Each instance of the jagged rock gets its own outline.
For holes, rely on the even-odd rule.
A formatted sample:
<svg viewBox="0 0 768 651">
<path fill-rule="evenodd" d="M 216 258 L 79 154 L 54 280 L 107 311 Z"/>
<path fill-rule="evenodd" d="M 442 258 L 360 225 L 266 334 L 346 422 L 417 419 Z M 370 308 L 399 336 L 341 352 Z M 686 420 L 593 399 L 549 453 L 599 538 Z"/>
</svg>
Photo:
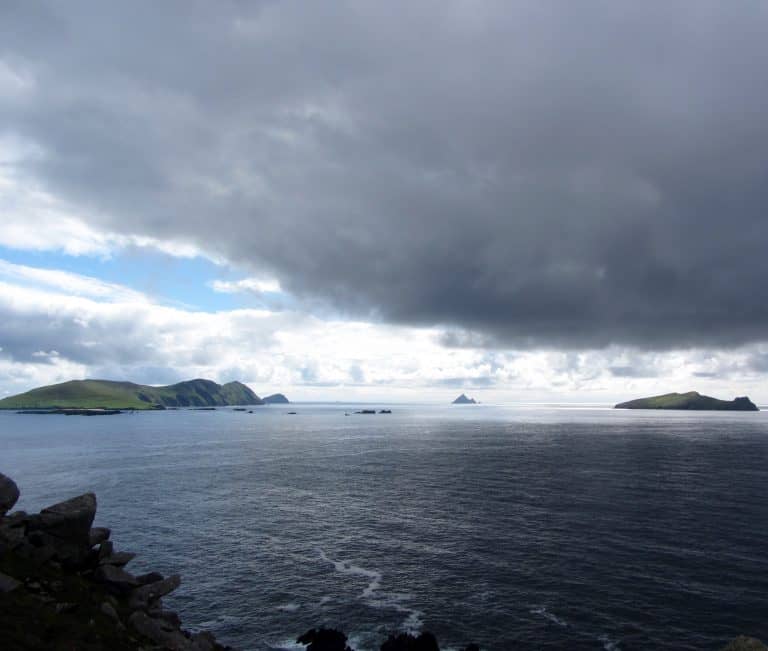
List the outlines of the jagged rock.
<svg viewBox="0 0 768 651">
<path fill-rule="evenodd" d="M 390 635 L 388 639 L 381 645 L 380 651 L 439 651 L 439 647 L 436 639 L 434 635 L 428 632 L 423 632 L 417 637 L 407 633 L 403 633 L 396 635 Z"/>
<path fill-rule="evenodd" d="M 6 593 L 11 592 L 16 589 L 22 585 L 22 583 L 14 578 L 1 572 L 0 573 L 0 593 Z"/>
<path fill-rule="evenodd" d="M 0 551 L 13 550 L 23 543 L 25 538 L 25 534 L 23 525 L 17 525 L 11 521 L 11 517 L 4 519 L 0 527 Z"/>
<path fill-rule="evenodd" d="M 158 582 L 163 580 L 164 576 L 157 572 L 151 572 L 136 576 L 136 579 L 140 585 L 145 585 Z"/>
<path fill-rule="evenodd" d="M 99 560 L 99 565 L 105 565 L 124 566 L 132 560 L 137 555 L 130 552 L 114 552 L 114 553 Z"/>
<path fill-rule="evenodd" d="M 191 641 L 178 630 L 161 620 L 154 620 L 142 611 L 136 611 L 130 616 L 128 621 L 131 627 L 140 634 L 146 637 L 172 651 L 185 651 L 190 649 Z"/>
<path fill-rule="evenodd" d="M 181 583 L 181 579 L 179 575 L 173 575 L 165 579 L 136 588 L 131 593 L 128 606 L 132 609 L 146 609 L 151 602 L 168 594 L 178 588 Z"/>
<path fill-rule="evenodd" d="M 55 604 L 55 611 L 59 614 L 65 613 L 69 613 L 74 611 L 78 608 L 79 604 L 71 602 L 60 602 Z"/>
<path fill-rule="evenodd" d="M 103 542 L 99 545 L 98 554 L 98 559 L 99 561 L 112 555 L 114 551 L 114 545 L 112 541 L 107 540 Z"/>
<path fill-rule="evenodd" d="M 60 539 L 88 545 L 91 526 L 96 512 L 97 504 L 95 495 L 89 492 L 43 509 L 40 513 L 30 524 L 30 529 L 40 529 Z"/>
<path fill-rule="evenodd" d="M 101 604 L 100 610 L 103 614 L 109 617 L 114 620 L 119 622 L 119 616 L 113 605 L 110 602 L 106 601 Z"/>
<path fill-rule="evenodd" d="M 139 585 L 135 577 L 121 568 L 114 565 L 100 565 L 94 572 L 94 579 L 99 582 L 106 583 L 122 591 L 127 591 Z"/>
<path fill-rule="evenodd" d="M 319 628 L 321 629 L 310 629 L 297 639 L 297 644 L 308 645 L 305 651 L 352 651 L 347 644 L 347 636 L 340 631 L 333 629 Z"/>
<path fill-rule="evenodd" d="M 191 651 L 214 651 L 216 648 L 216 641 L 214 636 L 210 632 L 204 631 L 192 635 L 191 640 Z"/>
<path fill-rule="evenodd" d="M 736 638 L 721 650 L 723 651 L 768 651 L 768 648 L 758 639 L 741 635 Z"/>
<path fill-rule="evenodd" d="M 104 527 L 95 527 L 90 529 L 89 535 L 89 539 L 88 543 L 90 547 L 93 547 L 108 540 L 111 534 L 111 529 Z"/>
<path fill-rule="evenodd" d="M 173 611 L 163 609 L 162 606 L 158 608 L 149 610 L 148 615 L 154 619 L 162 619 L 177 628 L 181 628 L 181 620 L 177 613 Z"/>
<path fill-rule="evenodd" d="M 20 494 L 18 487 L 13 480 L 1 473 L 0 474 L 0 517 L 4 516 L 16 503 Z"/>
</svg>

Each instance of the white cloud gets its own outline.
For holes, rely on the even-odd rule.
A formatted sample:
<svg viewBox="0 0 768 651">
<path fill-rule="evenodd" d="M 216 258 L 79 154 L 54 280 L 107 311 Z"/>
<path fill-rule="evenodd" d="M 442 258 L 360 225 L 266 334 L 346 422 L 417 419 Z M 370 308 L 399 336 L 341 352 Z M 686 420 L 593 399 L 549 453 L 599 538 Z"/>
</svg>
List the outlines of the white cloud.
<svg viewBox="0 0 768 651">
<path fill-rule="evenodd" d="M 15 282 L 22 282 L 26 286 L 45 287 L 59 290 L 70 295 L 96 298 L 110 302 L 144 302 L 148 300 L 145 295 L 121 285 L 105 282 L 95 278 L 61 270 L 32 267 L 13 263 L 0 259 L 0 278 Z"/>
<path fill-rule="evenodd" d="M 117 233 L 91 226 L 95 216 L 81 207 L 77 207 L 51 193 L 25 171 L 25 164 L 46 158 L 46 151 L 35 143 L 12 134 L 0 134 L 0 246 L 21 250 L 42 251 L 61 251 L 69 255 L 108 257 L 116 250 L 131 247 L 152 249 L 181 258 L 205 257 L 219 264 L 223 260 L 212 253 L 205 253 L 198 247 L 183 239 L 157 238 L 141 234 Z"/>
<path fill-rule="evenodd" d="M 254 277 L 233 281 L 212 280 L 208 285 L 215 291 L 221 293 L 237 293 L 244 292 L 267 293 L 273 293 L 282 292 L 281 286 L 278 280 L 270 278 L 252 278 Z"/>
<path fill-rule="evenodd" d="M 611 402 L 628 397 L 694 389 L 723 397 L 747 393 L 756 401 L 767 400 L 764 385 L 768 347 L 750 346 L 727 353 L 699 351 L 641 354 L 619 347 L 590 352 L 521 351 L 514 353 L 442 346 L 440 329 L 399 327 L 358 321 L 325 320 L 297 312 L 244 309 L 215 312 L 195 311 L 157 303 L 132 289 L 59 270 L 40 269 L 0 262 L 0 395 L 15 393 L 40 385 L 74 378 L 101 377 L 161 384 L 191 377 L 206 377 L 219 381 L 242 379 L 258 392 L 285 391 L 292 399 L 419 400 L 446 402 L 464 390 L 486 402 L 581 400 Z"/>
</svg>

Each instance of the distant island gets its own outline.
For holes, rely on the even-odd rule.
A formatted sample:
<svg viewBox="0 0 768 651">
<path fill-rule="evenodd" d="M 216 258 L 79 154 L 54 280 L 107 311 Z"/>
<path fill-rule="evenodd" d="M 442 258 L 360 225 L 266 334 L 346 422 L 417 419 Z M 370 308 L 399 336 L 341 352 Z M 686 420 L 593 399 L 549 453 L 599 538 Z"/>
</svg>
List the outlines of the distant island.
<svg viewBox="0 0 768 651">
<path fill-rule="evenodd" d="M 264 404 L 291 404 L 287 398 L 284 394 L 280 393 L 276 393 L 265 397 L 262 400 Z"/>
<path fill-rule="evenodd" d="M 477 404 L 477 400 L 468 397 L 463 393 L 455 399 L 451 404 Z"/>
<path fill-rule="evenodd" d="M 684 393 L 672 393 L 645 398 L 637 399 L 615 405 L 615 409 L 661 409 L 684 410 L 707 410 L 730 411 L 759 411 L 758 407 L 747 397 L 738 397 L 731 401 L 720 400 L 712 397 L 702 395 L 694 391 Z"/>
<path fill-rule="evenodd" d="M 0 400 L 0 409 L 20 409 L 24 410 L 49 409 L 127 409 L 146 410 L 182 407 L 209 407 L 235 405 L 262 405 L 266 403 L 247 386 L 236 380 L 223 385 L 204 379 L 196 379 L 158 387 L 118 381 L 88 379 L 71 381 L 37 388 L 27 392 Z M 283 394 L 274 394 L 268 398 L 275 402 L 289 402 Z"/>
</svg>

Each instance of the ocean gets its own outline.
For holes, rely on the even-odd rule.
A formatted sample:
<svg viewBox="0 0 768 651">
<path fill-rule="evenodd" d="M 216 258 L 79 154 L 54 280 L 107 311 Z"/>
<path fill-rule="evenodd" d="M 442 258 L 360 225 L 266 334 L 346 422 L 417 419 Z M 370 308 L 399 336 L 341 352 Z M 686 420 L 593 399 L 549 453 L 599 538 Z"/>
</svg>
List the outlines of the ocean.
<svg viewBox="0 0 768 651">
<path fill-rule="evenodd" d="M 351 412 L 370 405 L 295 404 L 254 408 L 254 414 L 223 408 L 211 412 L 182 410 L 101 417 L 39 416 L 0 412 L 0 471 L 14 478 L 23 492 L 18 507 L 30 511 L 92 489 L 100 503 L 95 524 L 109 526 L 117 548 L 139 553 L 129 569 L 182 574 L 183 586 L 165 602 L 180 613 L 187 628 L 208 628 L 223 642 L 244 650 L 300 649 L 293 640 L 308 628 L 324 625 L 342 628 L 357 651 L 375 651 L 389 632 L 430 630 L 447 650 L 475 642 L 485 649 L 717 649 L 739 633 L 768 638 L 768 413 L 618 411 L 605 408 L 546 405 L 439 407 L 424 405 L 386 405 L 393 414 L 358 415 Z"/>
</svg>

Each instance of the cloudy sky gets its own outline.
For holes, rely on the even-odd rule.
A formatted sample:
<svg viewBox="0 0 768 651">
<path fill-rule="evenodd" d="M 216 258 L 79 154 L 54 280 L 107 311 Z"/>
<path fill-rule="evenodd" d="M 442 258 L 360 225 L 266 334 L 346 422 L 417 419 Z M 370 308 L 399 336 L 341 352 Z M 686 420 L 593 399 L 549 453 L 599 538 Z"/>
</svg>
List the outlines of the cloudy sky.
<svg viewBox="0 0 768 651">
<path fill-rule="evenodd" d="M 602 0 L 405 1 L 37 2 L 7 0 L 0 5 L 0 396 L 71 378 L 99 377 L 160 384 L 193 377 L 245 381 L 260 393 L 282 390 L 295 399 L 447 400 L 463 389 L 486 401 L 607 400 L 692 388 L 729 398 L 742 393 L 768 403 L 768 86 L 764 83 L 768 5 L 753 1 L 689 0 L 649 3 Z"/>
</svg>

